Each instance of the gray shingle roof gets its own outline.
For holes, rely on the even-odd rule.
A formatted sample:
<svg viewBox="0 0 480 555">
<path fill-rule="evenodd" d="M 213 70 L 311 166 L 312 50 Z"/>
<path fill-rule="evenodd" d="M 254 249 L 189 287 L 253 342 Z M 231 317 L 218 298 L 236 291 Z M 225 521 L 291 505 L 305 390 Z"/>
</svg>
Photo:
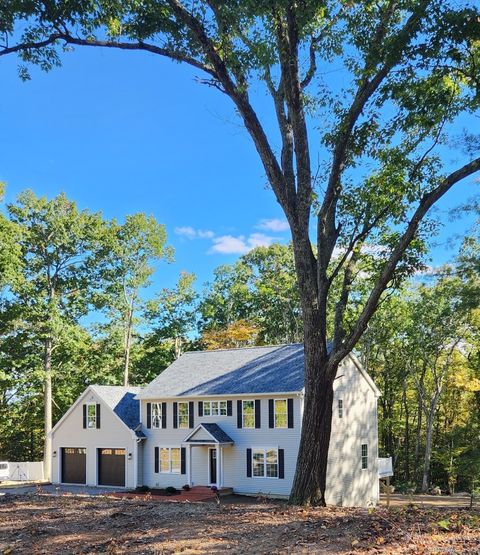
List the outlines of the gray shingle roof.
<svg viewBox="0 0 480 555">
<path fill-rule="evenodd" d="M 139 402 L 136 397 L 142 388 L 136 387 L 110 386 L 98 385 L 92 385 L 91 388 L 120 418 L 130 429 L 134 430 L 139 424 Z"/>
<path fill-rule="evenodd" d="M 286 345 L 211 351 L 187 352 L 174 362 L 139 393 L 138 399 L 150 399 L 167 397 L 236 394 L 248 394 L 290 392 L 300 392 L 304 386 L 304 357 L 303 344 Z"/>
<path fill-rule="evenodd" d="M 201 426 L 220 443 L 234 443 L 232 438 L 216 423 L 202 423 Z"/>
</svg>

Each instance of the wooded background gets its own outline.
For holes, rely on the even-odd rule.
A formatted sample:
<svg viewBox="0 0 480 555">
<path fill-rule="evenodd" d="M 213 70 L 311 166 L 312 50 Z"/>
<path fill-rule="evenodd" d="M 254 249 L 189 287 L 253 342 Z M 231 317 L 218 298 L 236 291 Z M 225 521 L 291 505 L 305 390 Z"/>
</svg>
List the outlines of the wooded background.
<svg viewBox="0 0 480 555">
<path fill-rule="evenodd" d="M 231 348 L 302 341 L 302 318 L 291 245 L 276 244 L 251 250 L 234 264 L 218 266 L 210 283 L 196 284 L 195 274 L 181 273 L 176 288 L 146 294 L 153 273 L 173 259 L 165 227 L 143 214 L 128 215 L 123 224 L 77 208 L 64 194 L 49 200 L 26 191 L 0 217 L 0 460 L 37 460 L 42 458 L 44 437 L 45 375 L 51 372 L 53 421 L 57 421 L 89 383 L 145 385 L 185 350 Z M 357 353 L 383 393 L 379 402 L 380 456 L 393 456 L 397 491 L 424 490 L 436 485 L 449 492 L 472 489 L 480 470 L 478 439 L 480 431 L 480 339 L 479 280 L 480 252 L 477 227 L 463 241 L 456 257 L 444 268 L 430 268 L 422 263 L 412 276 L 392 285 L 362 339 Z M 361 285 L 378 255 L 373 248 L 362 253 L 361 273 L 355 293 L 360 307 L 365 293 Z"/>
</svg>

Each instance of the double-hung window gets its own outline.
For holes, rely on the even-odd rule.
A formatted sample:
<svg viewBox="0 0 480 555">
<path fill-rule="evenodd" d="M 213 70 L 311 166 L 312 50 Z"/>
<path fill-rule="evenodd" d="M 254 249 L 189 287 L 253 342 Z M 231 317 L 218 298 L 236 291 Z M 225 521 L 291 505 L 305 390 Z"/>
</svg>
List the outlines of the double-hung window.
<svg viewBox="0 0 480 555">
<path fill-rule="evenodd" d="M 252 464 L 253 476 L 256 477 L 279 478 L 278 450 L 274 448 L 270 449 L 252 449 Z"/>
<path fill-rule="evenodd" d="M 87 428 L 89 429 L 93 429 L 97 427 L 97 411 L 96 404 L 92 403 L 88 403 L 90 404 L 87 404 Z"/>
<path fill-rule="evenodd" d="M 178 405 L 178 427 L 181 428 L 189 428 L 189 403 L 187 402 L 179 402 Z"/>
<path fill-rule="evenodd" d="M 160 403 L 152 403 L 151 406 L 151 418 L 152 428 L 156 428 L 158 429 L 162 427 L 162 404 Z"/>
<path fill-rule="evenodd" d="M 243 428 L 255 428 L 255 404 L 254 400 L 244 400 L 242 403 L 242 420 L 243 420 L 242 424 Z"/>
<path fill-rule="evenodd" d="M 160 450 L 159 464 L 159 468 L 160 472 L 165 473 L 181 473 L 181 448 L 165 447 L 161 447 Z"/>
<path fill-rule="evenodd" d="M 204 401 L 203 404 L 203 416 L 214 416 L 218 415 L 227 416 L 227 401 Z"/>
<path fill-rule="evenodd" d="M 287 399 L 275 399 L 274 402 L 275 418 L 274 423 L 276 428 L 287 428 L 288 424 L 288 419 Z"/>
<path fill-rule="evenodd" d="M 368 444 L 362 444 L 361 447 L 361 468 L 364 469 L 368 469 Z"/>
</svg>

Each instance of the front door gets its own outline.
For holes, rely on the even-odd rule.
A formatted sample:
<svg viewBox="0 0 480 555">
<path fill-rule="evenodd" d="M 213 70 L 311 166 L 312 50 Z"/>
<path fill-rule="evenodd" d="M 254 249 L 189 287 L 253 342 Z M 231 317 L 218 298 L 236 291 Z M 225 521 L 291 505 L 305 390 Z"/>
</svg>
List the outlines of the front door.
<svg viewBox="0 0 480 555">
<path fill-rule="evenodd" d="M 210 484 L 216 484 L 217 482 L 217 452 L 215 448 L 211 449 L 209 449 L 209 456 Z"/>
</svg>

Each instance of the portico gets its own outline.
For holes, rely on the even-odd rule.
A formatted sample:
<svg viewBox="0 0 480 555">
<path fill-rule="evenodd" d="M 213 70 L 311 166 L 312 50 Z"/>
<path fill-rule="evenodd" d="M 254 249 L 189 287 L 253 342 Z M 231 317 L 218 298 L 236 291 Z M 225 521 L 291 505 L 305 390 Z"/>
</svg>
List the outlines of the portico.
<svg viewBox="0 0 480 555">
<path fill-rule="evenodd" d="M 199 464 L 203 466 L 202 474 L 208 477 L 208 484 L 199 484 L 195 483 L 195 485 L 207 485 L 211 486 L 215 485 L 219 489 L 224 487 L 223 468 L 224 449 L 232 446 L 234 442 L 216 423 L 202 423 L 195 428 L 184 440 L 181 444 L 187 448 L 187 484 L 193 486 L 193 449 L 201 447 L 204 456 L 199 457 L 195 457 L 195 464 Z M 206 468 L 207 473 L 203 472 Z"/>
</svg>

